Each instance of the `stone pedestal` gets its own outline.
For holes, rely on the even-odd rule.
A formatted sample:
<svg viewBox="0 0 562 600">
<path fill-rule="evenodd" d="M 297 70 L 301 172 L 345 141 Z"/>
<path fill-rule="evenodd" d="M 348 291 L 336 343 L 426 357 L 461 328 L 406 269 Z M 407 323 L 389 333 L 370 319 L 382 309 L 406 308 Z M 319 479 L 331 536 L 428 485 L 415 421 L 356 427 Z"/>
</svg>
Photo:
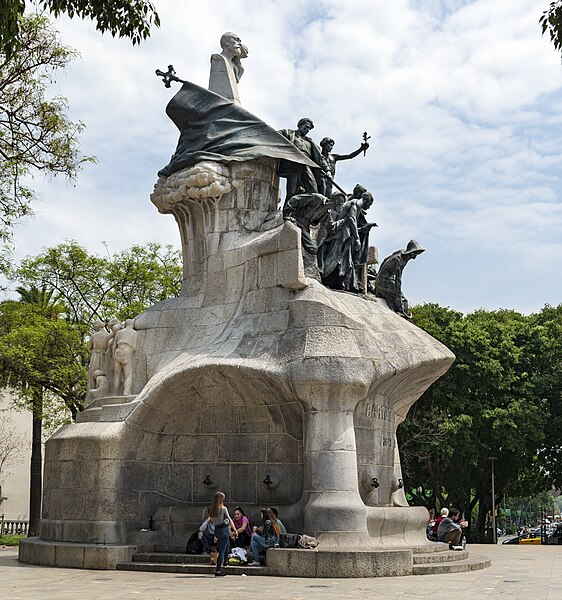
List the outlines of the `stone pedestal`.
<svg viewBox="0 0 562 600">
<path fill-rule="evenodd" d="M 298 229 L 290 223 L 280 223 L 277 212 L 278 184 L 275 159 L 263 159 L 249 162 L 202 163 L 158 181 L 152 199 L 161 212 L 174 215 L 181 232 L 184 261 L 184 283 L 180 297 L 157 304 L 135 319 L 139 338 L 135 362 L 135 397 L 126 410 L 103 406 L 100 420 L 62 427 L 46 444 L 45 483 L 42 538 L 32 553 L 28 547 L 32 540 L 24 540 L 20 557 L 27 562 L 50 564 L 44 553 L 60 542 L 69 543 L 136 547 L 147 540 L 141 529 L 149 529 L 153 549 L 180 548 L 198 525 L 217 488 L 225 492 L 229 508 L 241 504 L 255 523 L 262 505 L 276 506 L 289 531 L 305 531 L 320 538 L 320 551 L 405 549 L 425 544 L 426 510 L 408 507 L 399 482 L 402 478 L 395 431 L 414 401 L 449 367 L 454 358 L 448 349 L 373 297 L 332 291 L 305 277 Z M 323 572 L 319 562 L 314 572 Z"/>
</svg>

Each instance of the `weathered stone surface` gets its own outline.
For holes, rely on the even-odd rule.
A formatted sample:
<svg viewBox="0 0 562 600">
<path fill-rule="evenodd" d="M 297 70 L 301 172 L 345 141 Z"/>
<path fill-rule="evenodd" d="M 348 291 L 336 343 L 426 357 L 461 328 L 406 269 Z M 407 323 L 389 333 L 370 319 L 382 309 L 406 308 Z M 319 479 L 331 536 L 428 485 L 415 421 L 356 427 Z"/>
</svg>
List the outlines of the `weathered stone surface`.
<svg viewBox="0 0 562 600">
<path fill-rule="evenodd" d="M 136 354 L 135 386 L 140 376 L 138 394 L 128 407 L 104 406 L 102 421 L 77 423 L 60 429 L 46 444 L 43 544 L 63 542 L 119 544 L 126 548 L 142 539 L 139 530 L 154 522 L 156 530 L 143 537 L 156 547 L 179 546 L 200 523 L 216 489 L 224 492 L 231 510 L 239 502 L 255 520 L 262 505 L 277 506 L 287 527 L 319 536 L 322 550 L 401 548 L 422 545 L 427 514 L 423 509 L 409 508 L 397 483 L 402 476 L 394 432 L 413 402 L 450 366 L 454 356 L 434 339 L 388 309 L 384 301 L 330 290 L 304 276 L 299 230 L 290 223 L 271 228 L 278 200 L 275 160 L 260 160 L 228 166 L 203 165 L 199 175 L 212 172 L 225 179 L 225 195 L 199 197 L 192 191 L 160 181 L 161 211 L 173 213 L 180 226 L 184 256 L 184 284 L 180 298 L 161 302 L 138 317 L 139 344 Z M 383 554 L 345 559 L 305 550 L 308 562 L 283 559 L 294 574 L 325 576 L 340 563 L 357 574 L 402 572 L 409 551 L 404 550 L 391 565 Z M 113 564 L 113 550 L 84 550 L 83 563 Z M 57 560 L 45 550 L 39 557 L 31 550 L 25 555 L 28 562 Z M 194 173 L 175 176 L 186 185 Z M 372 477 L 378 478 L 379 488 L 371 486 Z"/>
<path fill-rule="evenodd" d="M 380 577 L 406 575 L 412 574 L 413 568 L 412 551 L 408 549 L 398 550 L 380 550 L 370 551 L 351 549 L 344 551 L 332 551 L 289 549 L 272 549 L 267 551 L 267 564 L 271 575 L 293 577 L 347 578 L 352 577 Z"/>
</svg>

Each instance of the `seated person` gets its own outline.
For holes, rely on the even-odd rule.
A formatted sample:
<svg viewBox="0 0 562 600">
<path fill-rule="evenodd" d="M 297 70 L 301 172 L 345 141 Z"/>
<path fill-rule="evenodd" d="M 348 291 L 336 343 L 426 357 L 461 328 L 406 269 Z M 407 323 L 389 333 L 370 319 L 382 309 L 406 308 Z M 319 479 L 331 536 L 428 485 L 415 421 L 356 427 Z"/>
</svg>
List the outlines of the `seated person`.
<svg viewBox="0 0 562 600">
<path fill-rule="evenodd" d="M 286 534 L 287 533 L 287 529 L 279 518 L 278 515 L 278 511 L 275 507 L 271 507 L 271 511 L 272 511 L 276 519 L 280 529 L 280 533 L 282 534 Z"/>
<path fill-rule="evenodd" d="M 428 521 L 426 527 L 426 536 L 427 536 L 429 540 L 434 541 L 437 539 L 433 539 L 433 529 L 435 522 L 435 511 L 433 508 L 429 510 Z"/>
<path fill-rule="evenodd" d="M 260 550 L 273 547 L 279 543 L 280 528 L 274 514 L 270 508 L 263 508 L 261 511 L 262 526 L 258 527 L 254 527 L 254 532 L 252 536 L 250 544 L 254 559 L 248 566 L 260 566 L 259 557 Z"/>
<path fill-rule="evenodd" d="M 433 540 L 437 542 L 438 528 L 438 527 L 442 520 L 449 515 L 449 509 L 447 508 L 442 508 L 440 512 L 440 516 L 436 518 L 432 529 Z"/>
<path fill-rule="evenodd" d="M 215 527 L 210 518 L 211 517 L 207 517 L 200 526 L 199 530 L 198 537 L 202 544 L 203 548 L 204 554 L 210 554 L 211 548 L 216 548 L 218 541 L 216 537 L 214 531 Z"/>
<path fill-rule="evenodd" d="M 252 532 L 250 526 L 249 520 L 241 507 L 236 507 L 233 514 L 233 522 L 238 534 L 237 539 L 231 539 L 231 543 L 233 546 L 242 547 L 250 545 Z"/>
<path fill-rule="evenodd" d="M 460 511 L 454 508 L 449 511 L 449 515 L 440 522 L 438 528 L 438 541 L 449 543 L 449 547 L 454 550 L 462 550 L 461 542 L 463 531 L 462 533 L 462 528 L 467 526 L 467 523 L 461 519 Z"/>
</svg>

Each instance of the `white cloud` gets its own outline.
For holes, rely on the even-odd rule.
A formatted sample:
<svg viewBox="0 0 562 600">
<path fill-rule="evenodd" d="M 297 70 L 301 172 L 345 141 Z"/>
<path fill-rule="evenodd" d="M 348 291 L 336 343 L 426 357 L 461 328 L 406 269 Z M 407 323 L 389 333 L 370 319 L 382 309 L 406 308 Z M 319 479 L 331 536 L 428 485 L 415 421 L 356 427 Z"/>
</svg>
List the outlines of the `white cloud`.
<svg viewBox="0 0 562 600">
<path fill-rule="evenodd" d="M 41 184 L 37 217 L 17 230 L 18 257 L 38 252 L 42 246 L 73 238 L 99 252 L 104 239 L 115 249 L 155 239 L 177 243 L 178 235 L 172 218 L 159 215 L 148 199 L 158 172 L 176 148 L 177 132 L 163 111 L 174 90 L 164 89 L 153 71 L 173 63 L 179 76 L 206 87 L 210 53 L 217 51 L 220 35 L 227 30 L 238 32 L 251 51 L 240 87 L 243 106 L 277 128 L 294 126 L 301 116 L 312 116 L 316 126 L 311 135 L 318 141 L 327 134 L 337 140 L 335 151 L 345 153 L 358 147 L 364 130 L 373 136 L 368 154 L 338 165 L 337 182 L 349 189 L 360 180 L 376 194 L 373 218 L 379 225 L 372 237 L 384 257 L 415 236 L 428 250 L 405 274 L 405 289 L 413 302 L 429 300 L 461 309 L 509 307 L 531 310 L 562 301 L 560 245 L 561 207 L 562 72 L 560 57 L 540 34 L 538 19 L 545 7 L 544 0 L 417 0 L 282 1 L 276 0 L 157 1 L 163 25 L 140 47 L 99 34 L 90 22 L 59 20 L 65 42 L 81 51 L 82 58 L 59 77 L 58 89 L 69 98 L 73 117 L 86 123 L 83 152 L 97 155 L 100 164 L 87 166 L 73 189 L 59 182 Z"/>
</svg>

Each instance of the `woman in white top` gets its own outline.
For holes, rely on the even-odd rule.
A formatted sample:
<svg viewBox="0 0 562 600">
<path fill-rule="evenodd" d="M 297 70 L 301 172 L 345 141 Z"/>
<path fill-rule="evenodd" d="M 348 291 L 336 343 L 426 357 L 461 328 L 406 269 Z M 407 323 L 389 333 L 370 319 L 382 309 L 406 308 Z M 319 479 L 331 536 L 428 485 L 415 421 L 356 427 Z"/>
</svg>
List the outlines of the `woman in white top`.
<svg viewBox="0 0 562 600">
<path fill-rule="evenodd" d="M 214 502 L 209 510 L 209 520 L 214 526 L 214 530 L 218 543 L 218 554 L 216 566 L 215 577 L 225 575 L 220 569 L 224 563 L 229 544 L 229 529 L 231 530 L 234 537 L 237 538 L 237 530 L 230 516 L 228 509 L 224 506 L 225 494 L 219 491 L 215 495 Z"/>
</svg>

